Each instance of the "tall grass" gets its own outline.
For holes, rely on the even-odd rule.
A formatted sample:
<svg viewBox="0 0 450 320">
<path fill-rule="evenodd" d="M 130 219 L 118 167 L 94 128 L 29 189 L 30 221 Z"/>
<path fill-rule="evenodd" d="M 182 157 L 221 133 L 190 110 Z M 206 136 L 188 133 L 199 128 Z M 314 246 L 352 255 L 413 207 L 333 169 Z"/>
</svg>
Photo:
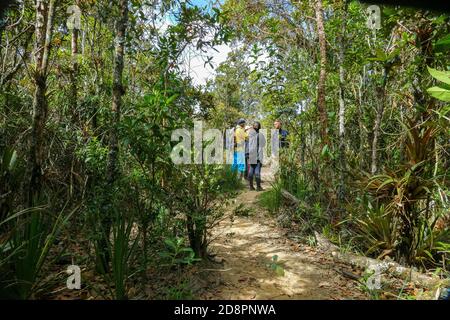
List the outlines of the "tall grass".
<svg viewBox="0 0 450 320">
<path fill-rule="evenodd" d="M 218 183 L 220 186 L 222 192 L 225 193 L 233 193 L 238 191 L 242 189 L 243 186 L 240 179 L 238 174 L 237 171 L 233 171 L 231 165 L 223 165 L 220 170 L 218 174 L 219 175 L 218 179 Z"/>
<path fill-rule="evenodd" d="M 282 185 L 280 181 L 281 180 L 278 180 L 272 183 L 271 184 L 271 189 L 267 191 L 266 191 L 260 195 L 259 200 L 260 205 L 268 210 L 270 214 L 278 214 L 280 208 L 282 204 L 282 195 L 281 193 L 282 189 Z"/>
<path fill-rule="evenodd" d="M 77 208 L 66 214 L 65 207 L 61 210 L 57 217 L 53 220 L 48 210 L 43 207 L 35 207 L 20 212 L 4 220 L 0 225 L 8 225 L 9 237 L 1 245 L 2 251 L 0 257 L 0 270 L 2 270 L 0 296 L 8 298 L 29 299 L 41 284 L 40 273 L 48 256 L 49 251 L 61 229 L 68 221 Z M 10 276 L 6 278 L 2 277 L 6 274 Z"/>
<path fill-rule="evenodd" d="M 115 293 L 115 299 L 120 300 L 128 299 L 127 288 L 127 282 L 131 275 L 131 267 L 133 254 L 135 251 L 139 236 L 132 239 L 133 215 L 127 216 L 118 210 L 114 210 L 114 217 L 112 227 L 112 241 L 110 249 L 111 263 L 111 270 Z"/>
<path fill-rule="evenodd" d="M 108 283 L 110 298 L 121 300 L 128 299 L 128 283 L 133 271 L 135 254 L 142 231 L 138 226 L 139 209 L 134 202 L 130 202 L 131 195 L 128 192 L 124 193 L 116 192 L 120 189 L 113 188 L 108 195 L 104 190 L 97 190 L 93 197 L 86 216 L 86 222 L 89 226 L 87 230 L 87 235 L 94 248 L 96 271 Z M 108 220 L 108 231 L 104 227 L 104 222 Z M 124 181 L 120 181 L 123 188 L 127 187 Z M 107 262 L 105 266 L 102 265 Z"/>
</svg>

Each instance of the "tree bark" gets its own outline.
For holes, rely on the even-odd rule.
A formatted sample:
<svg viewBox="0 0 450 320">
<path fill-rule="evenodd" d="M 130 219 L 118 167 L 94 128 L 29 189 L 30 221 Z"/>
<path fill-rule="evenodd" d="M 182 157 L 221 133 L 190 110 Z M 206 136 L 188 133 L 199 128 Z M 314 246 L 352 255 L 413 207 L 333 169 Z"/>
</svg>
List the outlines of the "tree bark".
<svg viewBox="0 0 450 320">
<path fill-rule="evenodd" d="M 377 173 L 378 169 L 378 148 L 382 119 L 384 111 L 385 103 L 385 95 L 386 97 L 385 88 L 387 80 L 388 72 L 384 67 L 384 75 L 382 85 L 376 88 L 377 93 L 378 103 L 376 110 L 376 117 L 374 122 L 373 133 L 372 147 L 371 162 L 371 174 L 373 175 Z"/>
<path fill-rule="evenodd" d="M 107 181 L 109 185 L 115 182 L 117 176 L 118 166 L 118 154 L 119 150 L 118 141 L 118 134 L 117 127 L 120 121 L 121 112 L 122 96 L 124 94 L 123 79 L 124 59 L 126 28 L 128 17 L 128 0 L 120 0 L 118 6 L 120 13 L 120 15 L 115 25 L 115 43 L 114 62 L 113 79 L 112 102 L 111 110 L 112 116 L 112 121 L 109 136 L 109 152 L 107 168 Z"/>
<path fill-rule="evenodd" d="M 318 85 L 317 98 L 317 108 L 318 108 L 321 126 L 321 136 L 323 145 L 329 145 L 328 130 L 328 117 L 326 107 L 326 95 L 325 89 L 327 74 L 326 70 L 327 62 L 327 58 L 326 37 L 324 29 L 322 0 L 315 0 L 315 9 L 317 29 L 318 36 L 319 40 L 320 60 L 320 72 Z"/>
<path fill-rule="evenodd" d="M 365 269 L 376 267 L 376 266 L 383 267 L 383 273 L 399 278 L 403 280 L 412 282 L 416 285 L 428 288 L 432 290 L 436 290 L 440 286 L 450 285 L 448 280 L 439 278 L 439 277 L 422 273 L 410 268 L 401 265 L 393 261 L 384 261 L 356 255 L 351 253 L 343 253 L 338 250 L 333 250 L 331 254 L 335 260 Z"/>
<path fill-rule="evenodd" d="M 28 193 L 27 197 L 29 206 L 33 205 L 34 201 L 40 194 L 42 186 L 42 169 L 44 158 L 44 131 L 47 118 L 48 108 L 48 104 L 46 95 L 48 59 L 50 54 L 52 33 L 54 13 L 55 9 L 54 5 L 55 1 L 36 0 L 35 46 L 34 51 L 35 68 L 34 75 L 35 90 L 33 100 L 33 111 L 31 133 L 30 151 L 28 162 L 29 178 Z"/>
<path fill-rule="evenodd" d="M 78 40 L 79 30 L 74 27 L 72 33 L 71 43 L 72 59 L 72 68 L 70 71 L 71 92 L 72 100 L 72 115 L 73 121 L 76 125 L 79 119 L 78 106 L 78 89 L 77 85 L 78 75 Z M 75 0 L 75 4 L 79 6 L 79 0 Z"/>
<path fill-rule="evenodd" d="M 366 149 L 365 147 L 368 140 L 367 135 L 367 130 L 363 120 L 364 110 L 363 111 L 364 100 L 363 100 L 365 89 L 365 68 L 363 68 L 362 74 L 360 80 L 360 84 L 356 87 L 354 91 L 355 101 L 357 105 L 358 114 L 359 134 L 359 166 L 360 170 L 364 170 L 366 163 L 366 156 L 365 158 Z"/>
<path fill-rule="evenodd" d="M 121 111 L 122 97 L 124 93 L 123 80 L 124 58 L 125 54 L 126 28 L 128 20 L 128 0 L 120 0 L 117 6 L 119 15 L 115 23 L 115 36 L 114 43 L 115 43 L 114 58 L 112 100 L 111 111 L 112 115 L 111 120 L 109 136 L 109 151 L 107 163 L 106 182 L 108 186 L 113 187 L 116 182 L 118 174 L 118 155 L 119 151 L 118 132 L 118 126 L 120 121 Z M 108 244 L 111 227 L 111 212 L 104 212 L 102 219 L 102 235 L 99 241 L 99 254 L 97 258 L 96 268 L 98 272 L 105 273 L 109 271 L 110 253 L 109 254 Z M 109 196 L 113 197 L 113 193 L 109 193 Z"/>
<path fill-rule="evenodd" d="M 338 40 L 339 41 L 338 62 L 339 60 L 339 156 L 340 178 L 338 193 L 338 198 L 341 202 L 345 197 L 345 175 L 344 173 L 346 168 L 345 149 L 345 69 L 344 65 L 345 59 L 345 40 L 344 36 L 346 31 L 347 6 L 346 1 L 341 1 L 342 22 L 341 33 Z"/>
</svg>

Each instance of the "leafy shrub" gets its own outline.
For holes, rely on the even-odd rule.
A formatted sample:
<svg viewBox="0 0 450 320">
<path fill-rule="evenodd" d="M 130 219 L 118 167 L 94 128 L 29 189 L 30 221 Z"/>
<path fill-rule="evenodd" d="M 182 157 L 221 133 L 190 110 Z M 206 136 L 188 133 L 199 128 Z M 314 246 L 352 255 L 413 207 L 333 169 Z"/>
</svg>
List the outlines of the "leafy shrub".
<svg viewBox="0 0 450 320">
<path fill-rule="evenodd" d="M 201 260 L 196 258 L 195 257 L 195 252 L 189 247 L 185 247 L 185 239 L 181 238 L 177 238 L 171 239 L 170 238 L 163 240 L 166 247 L 165 250 L 159 253 L 165 262 L 162 265 L 170 267 L 181 265 L 191 265 L 193 262 Z"/>
</svg>

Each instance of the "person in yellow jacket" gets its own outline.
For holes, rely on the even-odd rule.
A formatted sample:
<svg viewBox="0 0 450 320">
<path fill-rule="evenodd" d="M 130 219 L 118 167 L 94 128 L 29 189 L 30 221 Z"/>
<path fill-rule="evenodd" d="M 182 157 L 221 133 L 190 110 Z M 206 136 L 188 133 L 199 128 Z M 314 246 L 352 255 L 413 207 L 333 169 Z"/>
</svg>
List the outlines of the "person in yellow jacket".
<svg viewBox="0 0 450 320">
<path fill-rule="evenodd" d="M 232 167 L 233 171 L 238 171 L 240 175 L 240 178 L 243 178 L 246 169 L 245 158 L 245 143 L 248 138 L 248 134 L 245 130 L 245 126 L 246 122 L 244 119 L 238 119 L 237 126 L 235 130 L 234 139 L 235 144 L 234 155 L 234 159 Z"/>
</svg>

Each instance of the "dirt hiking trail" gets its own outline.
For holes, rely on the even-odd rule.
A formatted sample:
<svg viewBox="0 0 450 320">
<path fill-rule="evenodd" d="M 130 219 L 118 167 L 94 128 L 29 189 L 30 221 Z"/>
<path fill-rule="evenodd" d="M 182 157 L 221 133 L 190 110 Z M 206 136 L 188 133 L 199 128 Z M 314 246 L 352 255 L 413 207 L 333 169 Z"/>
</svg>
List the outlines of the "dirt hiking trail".
<svg viewBox="0 0 450 320">
<path fill-rule="evenodd" d="M 199 299 L 222 299 L 226 300 L 237 299 L 330 299 L 335 300 L 358 299 L 367 299 L 367 295 L 361 291 L 359 283 L 346 277 L 340 272 L 341 267 L 326 253 L 317 248 L 297 243 L 289 239 L 286 234 L 277 224 L 274 217 L 270 216 L 267 211 L 258 204 L 258 197 L 262 192 L 251 191 L 247 188 L 238 195 L 235 202 L 227 208 L 226 216 L 213 231 L 213 241 L 210 248 L 218 262 L 214 264 L 214 268 L 203 270 L 199 275 L 199 280 L 203 282 L 203 289 Z M 270 181 L 272 180 L 268 169 L 263 168 L 263 187 L 266 191 L 271 188 Z M 248 215 L 235 215 L 234 210 L 239 206 L 247 211 Z M 278 257 L 274 263 L 273 259 L 274 255 Z"/>
</svg>

